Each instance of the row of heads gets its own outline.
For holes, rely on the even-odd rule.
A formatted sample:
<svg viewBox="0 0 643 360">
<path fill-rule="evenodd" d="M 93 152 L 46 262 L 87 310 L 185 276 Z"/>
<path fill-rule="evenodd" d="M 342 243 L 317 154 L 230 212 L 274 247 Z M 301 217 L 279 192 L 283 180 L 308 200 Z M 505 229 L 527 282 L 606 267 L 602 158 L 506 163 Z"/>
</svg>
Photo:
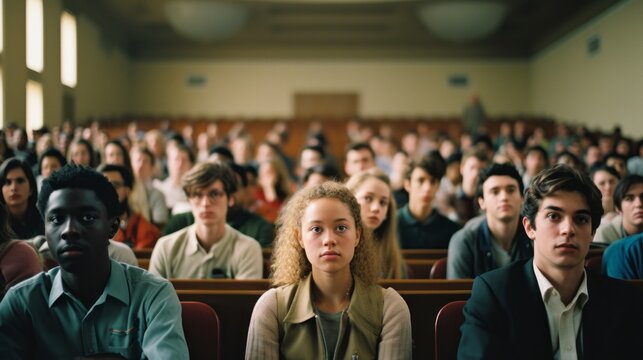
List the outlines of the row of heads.
<svg viewBox="0 0 643 360">
<path fill-rule="evenodd" d="M 600 192 L 587 174 L 566 165 L 558 165 L 540 172 L 532 181 L 529 187 L 524 191 L 522 179 L 515 167 L 509 164 L 500 164 L 494 163 L 481 171 L 478 183 L 478 197 L 483 197 L 482 186 L 490 176 L 507 176 L 515 179 L 521 192 L 524 196 L 522 215 L 528 218 L 532 224 L 542 199 L 558 191 L 568 191 L 579 192 L 586 198 L 591 214 L 593 231 L 597 228 L 603 213 Z M 97 171 L 90 168 L 69 163 L 44 180 L 37 202 L 38 210 L 43 214 L 47 204 L 47 200 L 53 191 L 66 188 L 80 188 L 94 191 L 106 207 L 110 217 L 118 216 L 120 209 L 118 197 L 114 188 L 100 172 L 109 171 L 120 171 L 126 186 L 131 186 L 133 179 L 127 168 L 117 165 L 106 165 Z M 231 196 L 241 187 L 247 185 L 247 177 L 243 167 L 235 164 L 215 163 L 206 162 L 198 164 L 182 177 L 183 190 L 188 197 L 197 190 L 208 186 L 216 181 L 221 181 L 226 196 Z M 413 164 L 411 168 L 421 168 L 434 178 L 439 179 L 444 175 L 445 163 L 429 155 Z M 24 171 L 28 176 L 33 194 L 36 194 L 36 185 L 29 168 L 20 159 L 9 159 L 0 166 L 0 175 L 18 167 L 25 167 Z M 622 180 L 616 188 L 614 198 L 617 208 L 624 194 L 631 185 L 642 181 L 641 176 L 631 175 Z M 302 189 L 296 193 L 290 201 L 311 196 L 310 190 Z M 346 190 L 351 198 L 355 198 L 350 191 Z M 6 176 L 0 176 L 1 181 Z"/>
</svg>

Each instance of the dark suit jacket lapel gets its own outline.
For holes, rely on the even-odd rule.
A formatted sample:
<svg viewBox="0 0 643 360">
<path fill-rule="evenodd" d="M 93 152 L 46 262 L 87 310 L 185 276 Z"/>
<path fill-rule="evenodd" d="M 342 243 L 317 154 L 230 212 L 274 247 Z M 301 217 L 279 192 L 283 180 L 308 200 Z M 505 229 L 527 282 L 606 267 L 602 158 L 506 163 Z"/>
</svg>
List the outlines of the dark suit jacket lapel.
<svg viewBox="0 0 643 360">
<path fill-rule="evenodd" d="M 588 272 L 586 272 L 588 278 L 587 282 L 589 298 L 583 309 L 582 322 L 583 352 L 582 350 L 583 358 L 594 357 L 599 354 L 595 352 L 601 348 L 596 346 L 600 344 L 604 341 L 605 332 L 609 331 L 605 326 L 613 322 L 609 319 L 611 312 L 606 310 L 611 308 L 608 304 L 601 288 L 600 280 Z"/>
<path fill-rule="evenodd" d="M 533 261 L 529 260 L 524 264 L 522 275 L 522 286 L 518 285 L 523 290 L 518 292 L 520 298 L 513 302 L 521 315 L 520 323 L 515 324 L 519 330 L 517 333 L 524 337 L 521 342 L 526 346 L 522 349 L 529 358 L 552 358 L 553 354 L 547 314 L 533 269 Z"/>
</svg>

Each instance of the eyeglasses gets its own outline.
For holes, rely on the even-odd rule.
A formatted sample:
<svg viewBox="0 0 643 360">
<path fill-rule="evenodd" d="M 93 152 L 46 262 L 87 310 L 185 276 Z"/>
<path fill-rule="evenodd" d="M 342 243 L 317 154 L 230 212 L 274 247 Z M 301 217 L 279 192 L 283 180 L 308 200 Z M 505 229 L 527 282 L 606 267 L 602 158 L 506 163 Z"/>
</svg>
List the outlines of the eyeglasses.
<svg viewBox="0 0 643 360">
<path fill-rule="evenodd" d="M 200 201 L 205 197 L 211 201 L 214 201 L 219 199 L 225 196 L 226 194 L 225 192 L 217 190 L 213 190 L 206 192 L 202 192 L 196 191 L 192 193 L 189 197 L 193 200 Z"/>
</svg>

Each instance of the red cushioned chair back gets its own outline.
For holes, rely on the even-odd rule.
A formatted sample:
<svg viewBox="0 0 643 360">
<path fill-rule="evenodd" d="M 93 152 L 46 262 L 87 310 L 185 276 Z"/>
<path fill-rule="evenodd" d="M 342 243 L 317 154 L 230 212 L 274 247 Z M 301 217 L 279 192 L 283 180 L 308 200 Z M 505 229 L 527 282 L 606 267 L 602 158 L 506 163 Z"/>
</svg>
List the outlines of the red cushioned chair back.
<svg viewBox="0 0 643 360">
<path fill-rule="evenodd" d="M 460 328 L 464 321 L 463 308 L 467 301 L 455 301 L 445 305 L 439 312 L 436 318 L 435 327 L 435 360 L 451 360 L 457 358 L 458 347 L 461 335 Z"/>
<path fill-rule="evenodd" d="M 429 278 L 432 279 L 446 279 L 447 277 L 447 258 L 441 258 L 437 260 L 436 260 L 431 269 L 430 272 Z"/>
<path fill-rule="evenodd" d="M 200 302 L 185 301 L 181 302 L 182 310 L 182 320 L 183 328 L 191 360 L 220 360 L 220 326 L 219 319 L 216 312 L 209 306 Z"/>
</svg>

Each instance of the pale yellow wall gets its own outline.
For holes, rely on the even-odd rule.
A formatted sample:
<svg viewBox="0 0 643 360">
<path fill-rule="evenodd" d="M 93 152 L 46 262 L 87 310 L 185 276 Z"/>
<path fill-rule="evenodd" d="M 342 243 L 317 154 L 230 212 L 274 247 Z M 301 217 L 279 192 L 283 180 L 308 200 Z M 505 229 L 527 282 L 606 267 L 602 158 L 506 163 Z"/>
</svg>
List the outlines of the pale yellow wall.
<svg viewBox="0 0 643 360">
<path fill-rule="evenodd" d="M 365 116 L 377 116 L 456 115 L 460 113 L 471 92 L 479 92 L 489 114 L 519 114 L 528 111 L 529 96 L 527 84 L 528 78 L 528 61 L 442 61 L 438 62 L 404 61 L 209 61 L 142 61 L 132 63 L 132 112 L 136 114 L 150 114 L 205 116 L 286 117 L 293 116 L 293 95 L 297 92 L 333 92 L 352 91 L 360 94 L 360 115 Z M 470 83 L 468 88 L 452 88 L 446 83 L 449 74 L 468 74 Z M 188 87 L 185 80 L 191 75 L 204 76 L 207 80 L 203 86 Z"/>
<path fill-rule="evenodd" d="M 575 32 L 559 43 L 542 52 L 532 61 L 530 73 L 531 99 L 530 109 L 533 113 L 547 115 L 566 121 L 584 123 L 593 128 L 611 130 L 616 123 L 621 124 L 625 135 L 643 137 L 643 0 L 634 0 L 617 6 Z M 597 33 L 602 38 L 602 47 L 600 53 L 592 57 L 586 54 L 586 40 Z"/>
<path fill-rule="evenodd" d="M 82 121 L 89 117 L 99 117 L 120 116 L 128 111 L 128 86 L 129 60 L 120 49 L 107 41 L 101 36 L 98 27 L 85 16 L 77 14 L 79 55 L 78 86 L 73 92 L 76 98 L 76 119 Z M 25 63 L 26 50 L 25 39 L 25 0 L 4 0 L 4 40 L 5 44 L 2 59 L 4 85 L 4 113 L 5 125 L 12 121 L 21 126 L 25 126 L 26 104 L 25 89 L 28 73 Z M 32 75 L 33 79 L 43 83 L 44 121 L 50 127 L 60 125 L 63 120 L 63 87 L 60 80 L 60 18 L 63 8 L 61 0 L 44 0 L 43 4 L 44 16 L 44 68 L 41 74 Z"/>
</svg>

